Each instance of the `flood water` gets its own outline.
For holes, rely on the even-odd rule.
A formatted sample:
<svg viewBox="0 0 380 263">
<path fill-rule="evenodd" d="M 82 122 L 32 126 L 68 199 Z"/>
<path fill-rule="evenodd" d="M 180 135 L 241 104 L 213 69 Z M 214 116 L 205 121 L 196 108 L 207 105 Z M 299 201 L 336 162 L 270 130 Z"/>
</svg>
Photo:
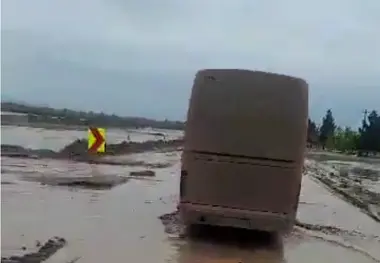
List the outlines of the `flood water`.
<svg viewBox="0 0 380 263">
<path fill-rule="evenodd" d="M 180 163 L 180 152 L 155 153 L 151 152 L 127 156 L 123 157 L 143 161 L 147 163 L 169 163 L 169 167 L 153 170 L 157 173 L 155 177 L 133 178 L 111 189 L 101 190 L 41 184 L 41 178 L 58 178 L 95 176 L 107 180 L 121 176 L 128 176 L 129 172 L 146 168 L 142 167 L 92 165 L 63 161 L 2 158 L 2 184 L 1 200 L 2 208 L 2 240 L 1 244 L 2 256 L 20 255 L 35 250 L 37 240 L 43 242 L 54 236 L 64 237 L 68 244 L 45 262 L 58 263 L 76 262 L 81 263 L 126 262 L 166 262 L 185 263 L 208 262 L 287 262 L 291 263 L 336 262 L 380 262 L 380 240 L 374 236 L 380 236 L 380 225 L 354 207 L 336 197 L 310 178 L 304 175 L 298 219 L 309 224 L 336 226 L 343 230 L 342 233 L 331 234 L 308 230 L 298 227 L 289 235 L 284 237 L 269 236 L 262 233 L 213 228 L 205 230 L 198 236 L 181 238 L 176 234 L 168 234 L 159 218 L 163 214 L 173 212 L 177 206 Z M 26 139 L 29 135 L 25 130 L 14 134 L 22 134 Z"/>
<path fill-rule="evenodd" d="M 48 149 L 58 151 L 70 143 L 78 139 L 88 139 L 88 130 L 58 130 L 17 126 L 1 126 L 1 143 L 4 144 L 19 145 L 26 148 L 37 149 Z M 123 141 L 128 141 L 141 142 L 149 140 L 156 140 L 163 139 L 163 137 L 158 135 L 158 133 L 166 134 L 165 139 L 176 139 L 183 135 L 181 131 L 156 130 L 154 131 L 149 130 L 121 129 L 108 129 L 106 132 L 106 139 L 107 143 L 120 143 Z"/>
</svg>

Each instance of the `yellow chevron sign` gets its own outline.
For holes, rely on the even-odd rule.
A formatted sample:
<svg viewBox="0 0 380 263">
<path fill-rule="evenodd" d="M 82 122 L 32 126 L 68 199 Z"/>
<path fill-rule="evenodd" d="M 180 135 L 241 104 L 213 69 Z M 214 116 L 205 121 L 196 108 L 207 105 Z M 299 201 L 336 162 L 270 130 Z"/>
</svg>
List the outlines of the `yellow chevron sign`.
<svg viewBox="0 0 380 263">
<path fill-rule="evenodd" d="M 92 153 L 101 153 L 105 152 L 105 142 L 106 136 L 105 130 L 104 128 L 100 128 L 90 127 L 88 130 L 88 151 Z"/>
</svg>

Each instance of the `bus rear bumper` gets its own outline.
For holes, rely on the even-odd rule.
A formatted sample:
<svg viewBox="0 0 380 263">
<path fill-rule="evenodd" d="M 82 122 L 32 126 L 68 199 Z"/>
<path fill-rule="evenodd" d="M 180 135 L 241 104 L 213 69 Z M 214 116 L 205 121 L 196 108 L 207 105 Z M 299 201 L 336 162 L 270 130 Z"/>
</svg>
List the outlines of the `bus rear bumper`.
<svg viewBox="0 0 380 263">
<path fill-rule="evenodd" d="M 179 209 L 182 221 L 187 225 L 193 225 L 200 224 L 207 225 L 224 226 L 249 229 L 271 232 L 289 232 L 294 225 L 295 219 L 292 215 L 260 211 L 254 211 L 217 206 L 207 205 L 203 205 L 188 203 L 179 203 Z"/>
</svg>

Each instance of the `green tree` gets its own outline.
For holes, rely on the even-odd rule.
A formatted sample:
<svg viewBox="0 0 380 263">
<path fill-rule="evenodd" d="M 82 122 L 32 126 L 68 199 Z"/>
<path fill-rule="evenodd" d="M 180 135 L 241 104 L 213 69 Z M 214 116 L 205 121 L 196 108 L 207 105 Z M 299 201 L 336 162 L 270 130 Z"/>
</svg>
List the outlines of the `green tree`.
<svg viewBox="0 0 380 263">
<path fill-rule="evenodd" d="M 317 125 L 309 118 L 308 121 L 307 141 L 308 143 L 313 144 L 317 144 L 319 140 L 319 133 Z"/>
<path fill-rule="evenodd" d="M 364 112 L 364 117 L 362 121 L 362 126 L 359 130 L 360 135 L 359 146 L 360 154 L 368 155 L 371 152 L 380 152 L 380 117 L 375 110 L 373 110 L 367 115 L 367 111 Z"/>
<path fill-rule="evenodd" d="M 347 127 L 343 130 L 342 128 L 338 127 L 334 135 L 334 148 L 342 152 L 353 152 L 357 150 L 360 136 L 359 133 L 352 130 L 348 127 Z"/>
<path fill-rule="evenodd" d="M 323 148 L 323 150 L 326 146 L 328 141 L 330 147 L 333 139 L 336 127 L 334 117 L 333 117 L 331 109 L 328 109 L 325 116 L 322 120 L 322 123 L 319 134 L 319 138 Z"/>
</svg>

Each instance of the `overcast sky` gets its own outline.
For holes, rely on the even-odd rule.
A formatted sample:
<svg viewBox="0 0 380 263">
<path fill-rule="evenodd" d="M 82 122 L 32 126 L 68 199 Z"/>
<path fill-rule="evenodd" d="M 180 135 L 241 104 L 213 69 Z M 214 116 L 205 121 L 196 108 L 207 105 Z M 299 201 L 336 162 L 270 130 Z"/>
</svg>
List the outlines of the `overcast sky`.
<svg viewBox="0 0 380 263">
<path fill-rule="evenodd" d="M 312 118 L 319 118 L 327 108 L 332 108 L 338 123 L 344 125 L 357 125 L 364 109 L 380 108 L 380 0 L 320 0 L 316 1 L 298 0 L 101 0 L 2 0 L 1 20 L 2 78 L 2 98 L 69 108 L 100 111 L 125 115 L 137 115 L 156 118 L 184 119 L 194 73 L 198 68 L 248 68 L 289 74 L 305 78 L 310 84 L 310 109 Z"/>
</svg>

